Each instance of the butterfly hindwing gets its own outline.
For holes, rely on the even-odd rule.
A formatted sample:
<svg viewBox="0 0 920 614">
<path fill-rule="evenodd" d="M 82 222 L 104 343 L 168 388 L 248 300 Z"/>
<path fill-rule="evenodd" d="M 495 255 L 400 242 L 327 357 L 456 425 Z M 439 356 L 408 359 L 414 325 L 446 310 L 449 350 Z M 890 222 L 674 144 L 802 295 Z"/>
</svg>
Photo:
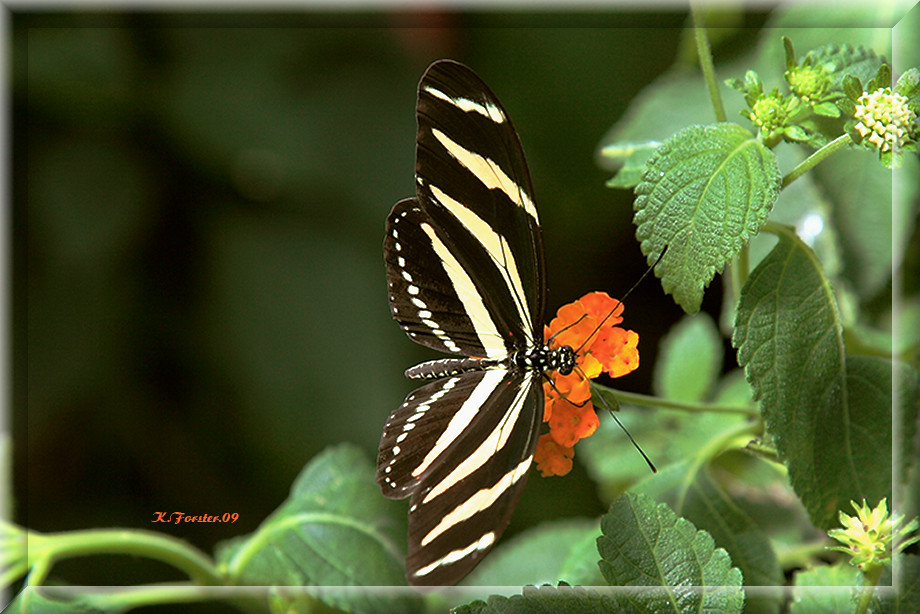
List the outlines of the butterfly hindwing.
<svg viewBox="0 0 920 614">
<path fill-rule="evenodd" d="M 378 458 L 378 481 L 385 495 L 396 498 L 410 496 L 409 533 L 409 552 L 407 558 L 407 576 L 412 584 L 452 584 L 467 574 L 489 550 L 505 529 L 529 471 L 542 417 L 536 409 L 542 403 L 542 387 L 532 371 L 490 369 L 464 373 L 435 381 L 411 393 L 401 407 L 392 413 L 385 427 Z"/>
</svg>

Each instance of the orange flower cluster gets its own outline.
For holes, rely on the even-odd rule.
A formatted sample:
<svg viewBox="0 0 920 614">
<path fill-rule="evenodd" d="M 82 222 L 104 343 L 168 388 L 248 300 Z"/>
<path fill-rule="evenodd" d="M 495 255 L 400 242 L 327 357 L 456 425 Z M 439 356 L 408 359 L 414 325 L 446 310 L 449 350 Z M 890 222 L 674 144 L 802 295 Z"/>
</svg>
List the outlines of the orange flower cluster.
<svg viewBox="0 0 920 614">
<path fill-rule="evenodd" d="M 543 476 L 564 475 L 571 471 L 574 454 L 573 446 L 578 440 L 593 435 L 599 423 L 592 403 L 589 380 L 605 372 L 612 377 L 619 377 L 636 369 L 639 363 L 638 334 L 615 326 L 622 322 L 623 304 L 602 292 L 594 292 L 558 309 L 557 315 L 545 329 L 545 342 L 551 347 L 571 346 L 576 352 L 576 369 L 567 376 L 556 374 L 552 384 L 544 382 L 544 421 L 549 423 L 549 432 L 539 438 L 534 460 Z"/>
</svg>

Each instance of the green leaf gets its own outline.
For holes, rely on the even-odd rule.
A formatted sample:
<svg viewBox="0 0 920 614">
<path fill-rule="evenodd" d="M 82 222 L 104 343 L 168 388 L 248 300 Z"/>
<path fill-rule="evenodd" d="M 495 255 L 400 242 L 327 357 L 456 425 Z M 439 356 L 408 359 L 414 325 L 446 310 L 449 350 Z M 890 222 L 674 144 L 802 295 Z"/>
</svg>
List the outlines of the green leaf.
<svg viewBox="0 0 920 614">
<path fill-rule="evenodd" d="M 893 174 L 864 151 L 841 151 L 814 168 L 814 179 L 833 202 L 832 221 L 840 236 L 839 240 L 847 248 L 843 250 L 843 274 L 851 283 L 864 301 L 884 290 L 891 276 L 892 262 L 899 262 L 902 258 L 906 244 L 914 229 L 918 210 L 918 185 L 916 178 L 920 173 L 920 164 L 915 157 L 906 158 L 904 167 Z"/>
<path fill-rule="evenodd" d="M 806 57 L 810 58 L 813 65 L 822 65 L 829 71 L 832 82 L 831 89 L 836 90 L 842 89 L 845 77 L 851 75 L 865 82 L 874 77 L 883 60 L 873 50 L 861 45 L 855 45 L 831 43 L 820 47 L 809 52 Z"/>
<path fill-rule="evenodd" d="M 889 87 L 891 83 L 891 70 L 889 65 L 883 63 L 878 67 L 878 71 L 873 79 L 869 81 L 866 91 L 871 92 L 884 87 Z"/>
<path fill-rule="evenodd" d="M 835 526 L 837 510 L 847 508 L 851 499 L 875 501 L 891 493 L 891 396 L 886 397 L 885 373 L 890 383 L 890 362 L 867 358 L 846 359 L 839 312 L 829 283 L 815 254 L 790 231 L 782 234 L 776 248 L 754 269 L 742 291 L 733 339 L 742 366 L 761 405 L 767 428 L 774 438 L 778 453 L 788 468 L 791 483 L 808 510 L 813 523 L 822 529 Z"/>
<path fill-rule="evenodd" d="M 864 89 L 860 79 L 852 75 L 847 74 L 842 81 L 842 87 L 848 98 L 855 102 L 864 92 Z"/>
<path fill-rule="evenodd" d="M 632 488 L 631 492 L 646 494 L 659 502 L 668 504 L 677 514 L 693 523 L 697 527 L 710 533 L 716 545 L 727 550 L 732 562 L 742 571 L 745 586 L 781 586 L 784 581 L 783 574 L 770 541 L 758 525 L 740 508 L 714 479 L 707 467 L 688 461 L 671 466 L 658 474 L 647 478 Z M 771 595 L 762 592 L 747 596 L 745 607 L 746 614 L 778 612 L 780 603 L 779 594 Z"/>
<path fill-rule="evenodd" d="M 790 70 L 797 67 L 797 62 L 793 43 L 788 37 L 784 36 L 781 39 L 784 47 L 785 59 L 785 66 L 787 70 Z"/>
<path fill-rule="evenodd" d="M 904 614 L 920 612 L 920 556 L 910 555 L 899 556 L 897 562 L 899 574 L 898 579 L 898 590 L 884 593 L 880 599 L 879 614 Z"/>
<path fill-rule="evenodd" d="M 490 596 L 487 602 L 477 601 L 451 610 L 455 614 L 637 614 L 642 614 L 640 610 L 636 609 L 623 593 L 602 594 L 595 590 L 568 586 L 542 586 L 540 587 L 524 587 L 523 594 L 510 597 L 498 596 Z"/>
<path fill-rule="evenodd" d="M 666 504 L 657 504 L 646 496 L 627 493 L 612 504 L 601 525 L 603 536 L 598 539 L 598 549 L 601 555 L 600 568 L 610 585 L 646 587 L 643 591 L 626 594 L 638 610 L 645 612 L 740 612 L 744 604 L 744 594 L 741 589 L 742 573 L 731 565 L 731 561 L 724 549 L 716 548 L 710 535 L 698 529 L 688 520 L 677 517 Z"/>
<path fill-rule="evenodd" d="M 790 614 L 850 614 L 855 611 L 854 588 L 857 581 L 857 569 L 845 564 L 834 566 L 821 566 L 802 572 L 796 573 L 793 600 L 790 606 Z M 842 587 L 838 590 L 809 590 L 813 587 Z"/>
<path fill-rule="evenodd" d="M 814 105 L 812 109 L 816 114 L 821 116 L 835 118 L 840 116 L 840 109 L 832 102 L 825 102 Z"/>
<path fill-rule="evenodd" d="M 809 136 L 807 132 L 800 126 L 796 125 L 792 125 L 784 128 L 783 133 L 786 137 L 793 141 L 800 142 L 808 140 Z"/>
<path fill-rule="evenodd" d="M 735 124 L 725 123 L 706 126 L 689 126 L 663 143 L 648 162 L 643 181 L 636 188 L 635 213 L 636 235 L 651 265 L 667 246 L 667 252 L 655 268 L 656 275 L 662 279 L 662 285 L 689 314 L 698 311 L 705 287 L 757 232 L 767 217 L 778 194 L 781 177 L 774 155 L 745 129 Z"/>
<path fill-rule="evenodd" d="M 673 400 L 695 402 L 703 400 L 714 384 L 721 370 L 723 359 L 722 339 L 714 322 L 709 315 L 704 313 L 691 316 L 686 316 L 670 330 L 662 342 L 659 357 L 655 364 L 653 379 L 655 394 Z"/>
<path fill-rule="evenodd" d="M 660 144 L 657 140 L 640 143 L 617 143 L 608 145 L 602 148 L 601 155 L 610 164 L 604 166 L 620 166 L 619 170 L 615 176 L 607 182 L 607 187 L 618 188 L 632 188 L 640 182 L 645 169 L 646 162 Z"/>
<path fill-rule="evenodd" d="M 918 414 L 920 414 L 920 372 L 912 365 L 900 361 L 894 363 L 894 372 L 896 397 L 898 404 L 892 404 L 894 415 L 900 426 L 897 432 L 899 439 L 899 458 L 901 463 L 898 468 L 897 483 L 905 483 L 909 470 L 920 453 L 920 447 L 915 442 L 918 426 Z"/>
<path fill-rule="evenodd" d="M 894 91 L 901 94 L 909 99 L 916 97 L 920 92 L 920 70 L 916 67 L 912 67 L 901 75 L 898 79 L 895 86 Z"/>
<path fill-rule="evenodd" d="M 405 585 L 403 555 L 397 545 L 404 539 L 395 528 L 399 525 L 393 514 L 397 507 L 382 497 L 375 482 L 375 469 L 362 451 L 352 445 L 340 445 L 325 451 L 310 461 L 295 481 L 288 499 L 250 535 L 224 544 L 218 549 L 218 560 L 230 580 L 237 584 L 306 586 L 315 587 Z M 412 611 L 419 605 L 418 599 L 318 589 L 314 596 L 325 603 L 349 612 Z"/>
<path fill-rule="evenodd" d="M 663 470 L 670 465 L 696 456 L 700 450 L 710 448 L 711 442 L 722 438 L 727 430 L 734 429 L 746 419 L 742 414 L 706 412 L 695 413 L 665 409 L 650 411 L 646 408 L 627 406 L 627 410 L 619 412 L 618 417 L 659 469 Z M 579 443 L 580 448 L 578 453 L 593 479 L 597 481 L 603 496 L 612 499 L 636 481 L 649 475 L 649 469 L 642 457 L 635 450 L 622 430 L 612 421 L 603 421 L 593 436 Z"/>
<path fill-rule="evenodd" d="M 54 586 L 41 587 L 27 586 L 16 595 L 13 599 L 3 610 L 9 614 L 100 614 L 107 611 L 91 605 L 91 599 L 87 599 L 77 592 Z"/>
<path fill-rule="evenodd" d="M 662 142 L 688 125 L 712 121 L 713 116 L 712 103 L 706 85 L 699 71 L 688 71 L 677 68 L 663 75 L 634 98 L 625 114 L 600 140 L 601 149 L 611 145 L 617 148 L 639 143 Z M 738 95 L 726 83 L 719 83 L 728 116 L 737 116 L 745 106 L 743 97 Z M 742 60 L 725 68 L 725 74 L 741 74 L 746 66 Z M 613 170 L 618 166 L 610 164 L 602 155 L 598 160 L 602 167 Z M 674 100 L 679 100 L 681 104 L 675 105 Z"/>
<path fill-rule="evenodd" d="M 519 586 L 528 585 L 555 584 L 561 580 L 571 585 L 598 585 L 603 583 L 597 564 L 596 540 L 600 532 L 598 520 L 578 520 L 561 522 L 548 522 L 519 534 L 513 539 L 499 545 L 464 581 L 463 585 Z"/>
</svg>

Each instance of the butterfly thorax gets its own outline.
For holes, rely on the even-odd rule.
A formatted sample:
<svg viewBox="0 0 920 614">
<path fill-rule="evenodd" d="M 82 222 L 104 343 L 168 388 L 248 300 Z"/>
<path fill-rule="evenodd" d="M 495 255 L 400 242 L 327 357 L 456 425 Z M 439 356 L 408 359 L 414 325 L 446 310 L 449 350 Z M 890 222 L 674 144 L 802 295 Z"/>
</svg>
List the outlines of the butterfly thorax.
<svg viewBox="0 0 920 614">
<path fill-rule="evenodd" d="M 474 371 L 480 371 L 496 368 L 507 368 L 512 366 L 521 370 L 541 372 L 555 371 L 563 375 L 569 375 L 575 367 L 575 352 L 568 346 L 553 348 L 542 345 L 516 352 L 505 358 L 449 358 L 427 361 L 414 366 L 404 372 L 409 379 L 436 379 Z"/>
<path fill-rule="evenodd" d="M 521 369 L 531 370 L 540 372 L 555 371 L 562 375 L 568 375 L 573 371 L 575 364 L 575 351 L 569 346 L 563 346 L 551 349 L 548 345 L 532 346 L 532 348 L 514 353 L 511 358 L 514 364 Z"/>
</svg>

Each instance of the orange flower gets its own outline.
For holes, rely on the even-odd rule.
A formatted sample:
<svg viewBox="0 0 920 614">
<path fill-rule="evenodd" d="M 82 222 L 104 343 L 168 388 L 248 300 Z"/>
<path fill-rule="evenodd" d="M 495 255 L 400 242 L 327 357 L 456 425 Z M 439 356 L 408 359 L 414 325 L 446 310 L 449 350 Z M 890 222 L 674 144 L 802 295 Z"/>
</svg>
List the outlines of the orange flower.
<svg viewBox="0 0 920 614">
<path fill-rule="evenodd" d="M 606 371 L 612 378 L 624 375 L 639 367 L 638 336 L 635 332 L 616 327 L 622 320 L 623 304 L 601 292 L 593 292 L 572 303 L 562 306 L 544 332 L 546 343 L 551 347 L 570 346 L 576 353 L 576 369 L 566 377 L 556 373 L 552 382 L 544 382 L 544 421 L 549 424 L 549 433 L 540 437 L 534 459 L 543 476 L 567 474 L 572 468 L 573 446 L 578 440 L 593 435 L 599 422 L 591 400 L 590 380 Z"/>
<path fill-rule="evenodd" d="M 574 451 L 570 448 L 565 448 L 561 446 L 548 434 L 544 434 L 538 440 L 537 447 L 533 458 L 537 465 L 537 468 L 545 478 L 553 475 L 565 475 L 571 470 Z"/>
</svg>

